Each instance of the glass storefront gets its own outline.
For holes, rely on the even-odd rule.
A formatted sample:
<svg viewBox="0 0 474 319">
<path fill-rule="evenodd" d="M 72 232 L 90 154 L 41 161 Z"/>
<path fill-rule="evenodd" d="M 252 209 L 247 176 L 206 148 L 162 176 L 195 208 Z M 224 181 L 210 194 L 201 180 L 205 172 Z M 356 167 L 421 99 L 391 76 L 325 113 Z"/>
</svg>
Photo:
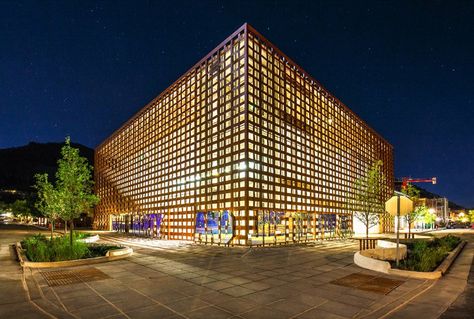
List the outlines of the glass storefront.
<svg viewBox="0 0 474 319">
<path fill-rule="evenodd" d="M 257 217 L 256 221 L 257 227 L 257 231 L 256 236 L 251 237 L 251 245 L 266 245 L 296 243 L 300 243 L 326 239 L 330 239 L 350 236 L 352 233 L 351 225 L 352 221 L 351 216 L 346 214 L 327 214 L 300 212 L 286 212 L 262 211 L 257 213 Z"/>
<path fill-rule="evenodd" d="M 162 222 L 163 214 L 122 214 L 118 215 L 113 215 L 112 220 L 112 230 L 121 233 L 134 234 L 132 235 L 154 238 L 161 238 L 161 226 Z"/>
<path fill-rule="evenodd" d="M 195 241 L 200 243 L 219 244 L 228 245 L 234 236 L 234 219 L 232 214 L 229 211 L 225 210 L 223 211 L 219 211 L 199 212 L 196 214 Z"/>
</svg>

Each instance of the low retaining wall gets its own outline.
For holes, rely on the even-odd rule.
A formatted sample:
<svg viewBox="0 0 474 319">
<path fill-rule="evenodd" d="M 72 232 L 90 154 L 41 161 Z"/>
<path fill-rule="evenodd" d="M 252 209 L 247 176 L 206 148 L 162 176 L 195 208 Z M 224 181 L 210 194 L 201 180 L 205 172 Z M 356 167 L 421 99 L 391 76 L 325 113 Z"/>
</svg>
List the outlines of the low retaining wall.
<svg viewBox="0 0 474 319">
<path fill-rule="evenodd" d="M 434 271 L 430 272 L 421 272 L 404 270 L 396 269 L 392 269 L 390 263 L 386 261 L 376 259 L 363 255 L 360 250 L 354 254 L 354 263 L 360 267 L 367 269 L 392 275 L 396 275 L 401 276 L 419 279 L 429 279 L 433 280 L 441 278 L 442 276 L 449 268 L 466 244 L 463 240 L 443 261 Z"/>
<path fill-rule="evenodd" d="M 376 247 L 372 250 L 367 250 L 367 252 L 373 253 L 377 259 L 386 260 L 396 260 L 397 253 L 396 244 L 390 241 L 382 240 L 377 240 Z M 405 259 L 407 255 L 407 246 L 404 244 L 399 244 L 399 249 L 398 256 L 399 260 Z"/>
<path fill-rule="evenodd" d="M 127 258 L 133 254 L 133 249 L 129 247 L 125 247 L 120 249 L 111 250 L 107 251 L 106 256 L 91 258 L 72 260 L 67 261 L 49 262 L 35 262 L 29 261 L 22 246 L 20 242 L 17 242 L 15 246 L 18 258 L 22 267 L 35 268 L 50 268 L 71 267 L 78 266 L 101 263 L 116 260 Z"/>
<path fill-rule="evenodd" d="M 92 243 L 96 242 L 100 239 L 99 235 L 96 234 L 96 235 L 76 240 L 78 241 L 86 243 Z"/>
<path fill-rule="evenodd" d="M 362 255 L 360 250 L 354 254 L 354 263 L 360 267 L 380 272 L 384 273 L 388 273 L 389 269 L 390 271 L 391 266 L 389 262 L 376 259 L 366 256 Z"/>
</svg>

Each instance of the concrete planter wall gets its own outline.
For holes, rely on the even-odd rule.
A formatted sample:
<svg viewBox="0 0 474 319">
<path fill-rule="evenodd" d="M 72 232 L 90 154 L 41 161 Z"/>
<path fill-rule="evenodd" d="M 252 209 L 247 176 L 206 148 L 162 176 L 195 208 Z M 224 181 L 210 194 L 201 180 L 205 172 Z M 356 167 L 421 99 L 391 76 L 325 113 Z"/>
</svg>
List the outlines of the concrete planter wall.
<svg viewBox="0 0 474 319">
<path fill-rule="evenodd" d="M 360 250 L 354 254 L 354 263 L 360 267 L 362 268 L 369 269 L 375 271 L 384 273 L 388 273 L 391 267 L 389 262 L 376 259 L 366 256 L 362 255 Z"/>
<path fill-rule="evenodd" d="M 88 237 L 81 239 L 76 240 L 84 243 L 92 243 L 96 242 L 100 239 L 99 235 L 96 234 L 96 235 L 89 237 Z"/>
<path fill-rule="evenodd" d="M 396 247 L 396 243 L 390 241 L 382 240 L 377 240 L 376 246 L 374 249 L 370 249 L 362 251 L 361 254 L 365 256 L 381 260 L 396 260 L 397 251 Z M 407 255 L 407 246 L 404 244 L 399 244 L 399 252 L 398 254 L 399 260 L 405 259 Z"/>
<path fill-rule="evenodd" d="M 50 268 L 71 267 L 78 266 L 101 263 L 116 260 L 127 258 L 133 254 L 133 249 L 129 247 L 124 247 L 120 249 L 111 250 L 107 251 L 106 256 L 74 260 L 53 262 L 35 262 L 29 261 L 23 248 L 22 247 L 20 242 L 17 242 L 15 246 L 18 257 L 20 261 L 20 265 L 23 267 L 34 268 Z"/>
<path fill-rule="evenodd" d="M 448 254 L 448 255 L 438 267 L 434 271 L 430 272 L 423 272 L 411 271 L 396 269 L 392 269 L 390 263 L 386 261 L 375 259 L 368 256 L 364 253 L 359 251 L 355 253 L 354 258 L 354 263 L 360 267 L 371 270 L 388 274 L 401 276 L 419 279 L 432 279 L 430 280 L 439 279 L 446 272 L 459 254 L 466 244 L 463 240 L 453 251 Z"/>
</svg>

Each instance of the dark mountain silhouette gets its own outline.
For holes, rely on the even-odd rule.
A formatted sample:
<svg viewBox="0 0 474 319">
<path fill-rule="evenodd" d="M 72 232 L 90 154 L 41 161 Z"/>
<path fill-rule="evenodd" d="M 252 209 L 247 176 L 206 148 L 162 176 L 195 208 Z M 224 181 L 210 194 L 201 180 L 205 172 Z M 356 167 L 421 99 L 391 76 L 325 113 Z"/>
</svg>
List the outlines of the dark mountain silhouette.
<svg viewBox="0 0 474 319">
<path fill-rule="evenodd" d="M 414 187 L 420 191 L 420 198 L 430 198 L 428 199 L 436 198 L 440 198 L 444 196 L 442 196 L 435 193 L 430 192 L 423 188 L 418 186 L 419 185 L 412 184 Z M 448 202 L 449 208 L 453 210 L 457 210 L 466 209 L 466 208 L 451 201 L 450 201 L 448 197 Z M 399 191 L 401 188 L 402 181 L 396 181 L 395 184 L 395 189 Z"/>
<path fill-rule="evenodd" d="M 15 190 L 20 193 L 28 193 L 34 191 L 32 187 L 35 182 L 34 175 L 37 173 L 48 173 L 52 180 L 57 169 L 57 162 L 60 157 L 60 154 L 63 143 L 41 143 L 31 142 L 27 145 L 13 148 L 0 149 L 0 191 L 11 190 Z M 78 144 L 71 143 L 72 146 L 80 149 L 80 155 L 88 159 L 91 165 L 93 164 L 93 157 L 94 152 L 91 148 Z"/>
<path fill-rule="evenodd" d="M 47 172 L 52 180 L 57 169 L 57 162 L 60 157 L 60 153 L 63 143 L 41 143 L 31 142 L 27 145 L 13 148 L 0 149 L 0 202 L 3 199 L 9 202 L 16 198 L 22 198 L 35 191 L 32 187 L 35 183 L 34 174 Z M 91 165 L 93 166 L 94 150 L 81 144 L 70 143 L 74 147 L 79 148 L 81 156 L 86 157 Z M 420 192 L 420 197 L 427 198 L 438 198 L 442 196 L 428 191 L 416 185 L 414 185 Z M 449 208 L 457 210 L 466 208 L 449 200 Z M 399 190 L 402 182 L 395 182 L 395 188 Z M 14 195 L 8 190 L 17 190 Z"/>
</svg>

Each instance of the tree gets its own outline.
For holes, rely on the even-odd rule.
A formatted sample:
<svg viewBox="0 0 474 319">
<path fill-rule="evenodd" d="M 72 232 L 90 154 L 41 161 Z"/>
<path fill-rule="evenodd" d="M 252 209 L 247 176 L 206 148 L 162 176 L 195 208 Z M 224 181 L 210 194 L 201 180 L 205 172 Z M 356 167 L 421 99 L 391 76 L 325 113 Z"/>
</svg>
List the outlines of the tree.
<svg viewBox="0 0 474 319">
<path fill-rule="evenodd" d="M 11 204 L 10 207 L 14 216 L 19 217 L 22 221 L 24 218 L 28 219 L 31 215 L 31 209 L 26 200 L 17 200 Z"/>
<path fill-rule="evenodd" d="M 45 217 L 49 219 L 51 226 L 51 239 L 53 238 L 54 228 L 54 222 L 59 216 L 60 210 L 62 206 L 59 201 L 60 197 L 58 193 L 53 184 L 50 183 L 48 179 L 48 173 L 42 174 L 35 174 L 36 183 L 34 187 L 37 189 L 38 197 L 35 206 Z"/>
<path fill-rule="evenodd" d="M 58 196 L 57 201 L 60 206 L 59 213 L 61 218 L 69 223 L 70 239 L 71 248 L 73 243 L 73 236 L 74 224 L 73 219 L 79 217 L 82 212 L 85 212 L 98 203 L 99 199 L 96 195 L 92 194 L 93 188 L 92 172 L 93 168 L 88 164 L 87 159 L 79 155 L 79 149 L 71 147 L 69 137 L 67 137 L 64 145 L 61 150 L 61 158 L 58 162 L 58 169 L 56 173 L 56 188 Z"/>
<path fill-rule="evenodd" d="M 0 201 L 0 212 L 6 211 L 10 211 L 10 205 L 4 202 Z"/>
<path fill-rule="evenodd" d="M 467 216 L 470 223 L 474 223 L 474 210 L 469 210 L 468 212 L 468 216 Z"/>
<path fill-rule="evenodd" d="M 416 206 L 412 212 L 408 213 L 405 217 L 406 220 L 408 225 L 408 231 L 409 237 L 407 238 L 410 238 L 411 232 L 411 225 L 425 214 L 425 209 L 427 209 L 424 205 L 422 206 Z M 415 204 L 416 205 L 420 195 L 420 190 L 418 189 L 414 186 L 410 184 L 409 184 L 405 187 L 407 188 L 402 189 L 402 193 L 406 194 Z"/>
<path fill-rule="evenodd" d="M 423 205 L 421 206 L 416 207 L 417 216 L 416 220 L 422 221 L 425 223 L 430 223 L 430 222 L 435 220 L 435 217 L 426 206 Z"/>
<path fill-rule="evenodd" d="M 429 224 L 432 229 L 433 227 L 433 223 L 434 223 L 436 219 L 436 215 L 430 211 L 427 207 L 423 206 L 425 208 L 420 213 L 420 217 L 424 219 L 423 220 L 425 224 Z"/>
<path fill-rule="evenodd" d="M 364 224 L 366 231 L 366 237 L 369 238 L 369 229 L 378 224 L 380 219 L 380 215 L 384 213 L 384 192 L 385 194 L 384 184 L 385 180 L 381 170 L 383 162 L 380 160 L 374 162 L 370 168 L 366 171 L 365 175 L 356 180 L 354 196 L 349 199 L 349 205 L 355 217 Z"/>
</svg>

